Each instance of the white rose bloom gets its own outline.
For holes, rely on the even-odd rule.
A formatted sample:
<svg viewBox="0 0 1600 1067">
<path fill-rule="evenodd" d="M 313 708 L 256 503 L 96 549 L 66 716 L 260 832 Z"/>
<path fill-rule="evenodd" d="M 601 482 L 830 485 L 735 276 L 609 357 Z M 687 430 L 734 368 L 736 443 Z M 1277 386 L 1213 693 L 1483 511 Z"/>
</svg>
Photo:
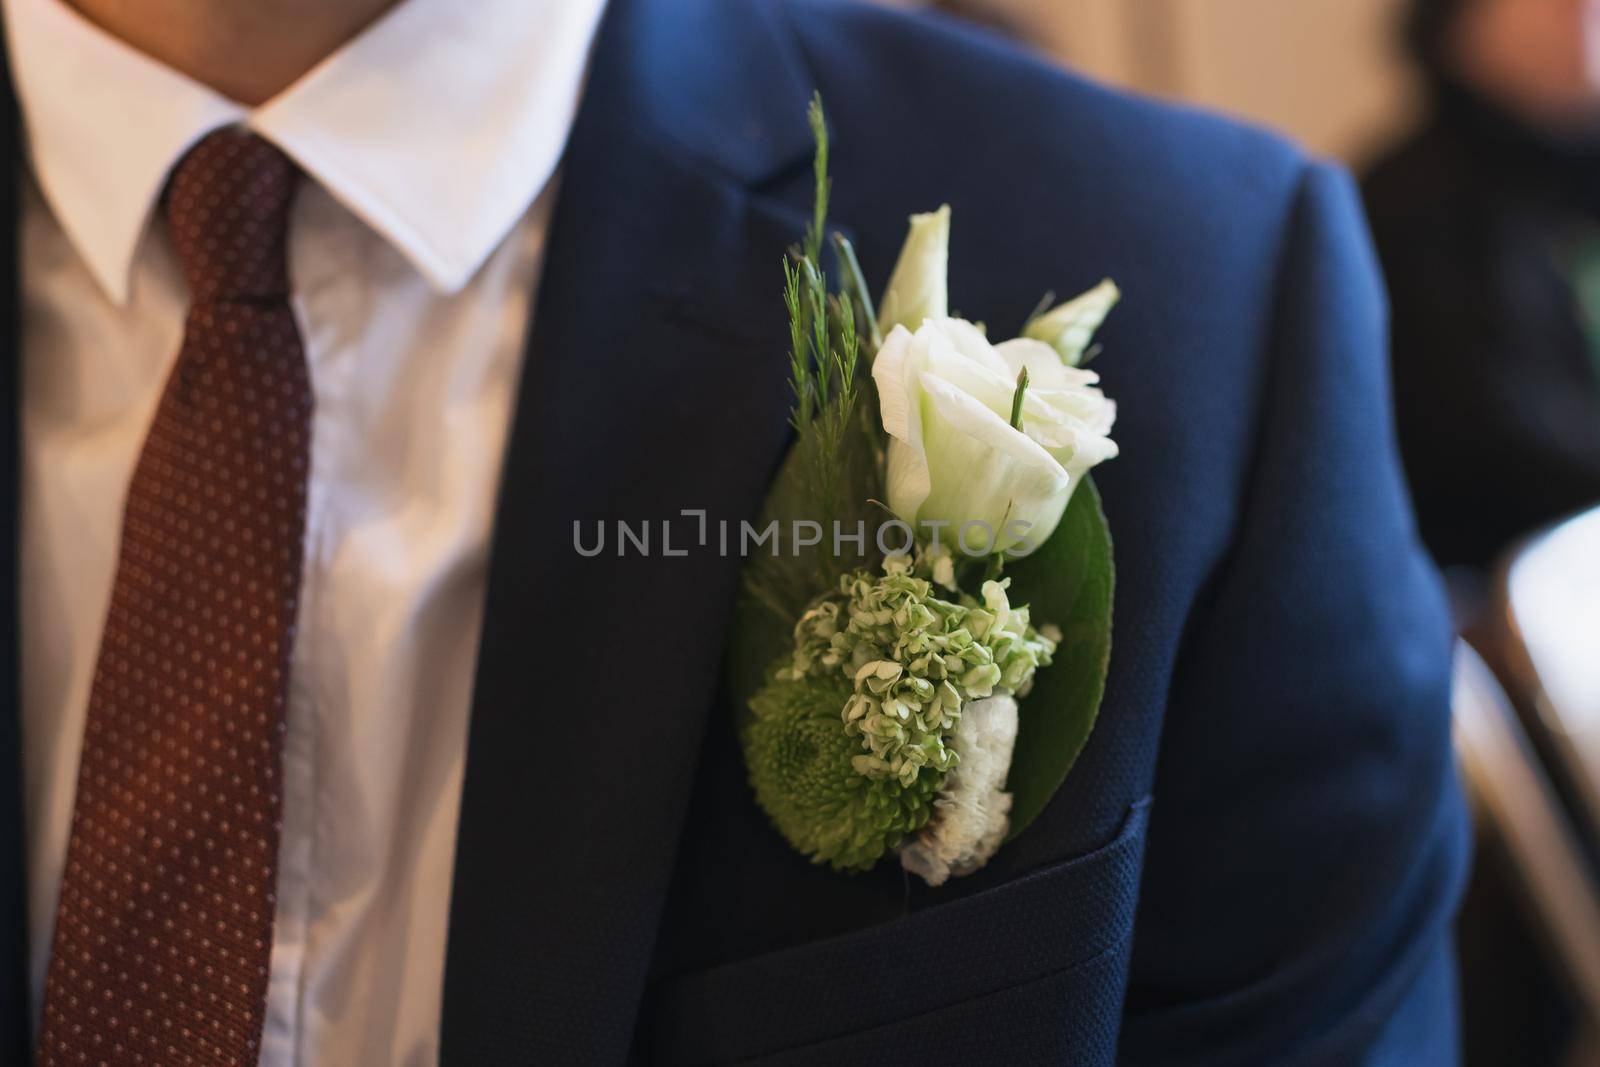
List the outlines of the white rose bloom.
<svg viewBox="0 0 1600 1067">
<path fill-rule="evenodd" d="M 1022 555 L 1039 547 L 1053 533 L 1082 474 L 1118 453 L 1110 436 L 1116 407 L 1096 386 L 1098 374 L 1065 365 L 1051 345 L 1026 337 L 992 346 L 978 327 L 962 319 L 929 318 L 914 332 L 896 325 L 877 354 L 872 369 L 885 430 L 890 437 L 886 490 L 890 508 L 926 539 L 937 529 L 941 542 L 980 557 L 1000 550 Z M 1029 375 L 1018 429 L 1009 425 L 1018 374 L 1026 366 Z"/>
</svg>

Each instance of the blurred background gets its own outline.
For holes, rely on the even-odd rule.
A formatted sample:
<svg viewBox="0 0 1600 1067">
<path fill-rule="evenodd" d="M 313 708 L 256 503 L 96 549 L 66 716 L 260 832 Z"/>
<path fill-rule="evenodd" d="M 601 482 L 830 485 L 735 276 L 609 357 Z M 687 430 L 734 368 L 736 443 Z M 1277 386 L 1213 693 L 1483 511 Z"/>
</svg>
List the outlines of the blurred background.
<svg viewBox="0 0 1600 1067">
<path fill-rule="evenodd" d="M 1418 110 L 1418 88 L 1395 32 L 1407 4 L 1402 0 L 979 0 L 952 0 L 931 5 L 994 24 L 1099 80 L 1232 113 L 1286 131 L 1314 151 L 1356 164 L 1408 125 Z"/>
<path fill-rule="evenodd" d="M 1471 1067 L 1600 1065 L 1600 0 L 879 0 L 985 25 L 1103 82 L 1224 112 L 1283 131 L 1315 153 L 1342 161 L 1358 176 L 1388 288 L 1396 427 L 1423 539 L 1447 579 L 1459 629 L 1455 706 L 1457 750 L 1476 816 L 1478 863 L 1459 922 L 1465 1057 Z"/>
</svg>

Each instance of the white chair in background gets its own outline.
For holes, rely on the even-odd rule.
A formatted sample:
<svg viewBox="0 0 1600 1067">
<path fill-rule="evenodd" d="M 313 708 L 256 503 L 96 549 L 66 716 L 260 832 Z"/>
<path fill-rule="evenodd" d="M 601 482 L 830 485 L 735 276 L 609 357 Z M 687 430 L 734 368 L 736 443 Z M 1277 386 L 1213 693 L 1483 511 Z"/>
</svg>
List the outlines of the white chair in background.
<svg viewBox="0 0 1600 1067">
<path fill-rule="evenodd" d="M 1506 696 L 1491 671 L 1468 645 L 1458 642 L 1454 673 L 1453 713 L 1456 746 L 1478 815 L 1503 842 L 1525 891 L 1535 921 L 1593 1029 L 1600 1029 L 1600 889 L 1584 858 L 1575 831 Z"/>
</svg>

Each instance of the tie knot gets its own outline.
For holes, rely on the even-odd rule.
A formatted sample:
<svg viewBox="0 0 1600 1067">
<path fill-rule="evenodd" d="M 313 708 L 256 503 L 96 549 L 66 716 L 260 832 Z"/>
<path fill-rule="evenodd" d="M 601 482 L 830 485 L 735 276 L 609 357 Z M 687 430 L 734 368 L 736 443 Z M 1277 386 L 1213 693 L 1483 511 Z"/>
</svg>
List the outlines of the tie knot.
<svg viewBox="0 0 1600 1067">
<path fill-rule="evenodd" d="M 165 192 L 164 209 L 175 248 L 195 305 L 222 300 L 284 299 L 289 292 L 286 249 L 289 215 L 299 176 L 298 168 L 281 150 L 255 134 L 234 127 L 213 131 L 192 147 L 174 168 Z"/>
</svg>

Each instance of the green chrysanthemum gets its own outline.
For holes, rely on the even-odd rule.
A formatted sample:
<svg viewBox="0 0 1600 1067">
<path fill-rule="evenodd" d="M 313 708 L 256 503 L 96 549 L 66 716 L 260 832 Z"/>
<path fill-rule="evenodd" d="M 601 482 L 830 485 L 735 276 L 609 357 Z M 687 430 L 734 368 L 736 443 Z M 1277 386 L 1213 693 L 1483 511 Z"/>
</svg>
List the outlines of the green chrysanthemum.
<svg viewBox="0 0 1600 1067">
<path fill-rule="evenodd" d="M 851 683 L 836 670 L 816 677 L 776 676 L 749 701 L 752 714 L 742 733 L 746 764 L 757 801 L 791 845 L 817 863 L 827 863 L 838 870 L 865 870 L 923 826 L 931 815 L 931 802 L 945 774 L 928 768 L 905 784 L 899 778 L 871 778 L 858 773 L 852 762 L 862 752 L 860 741 L 844 730 L 840 712 L 852 695 Z"/>
</svg>

